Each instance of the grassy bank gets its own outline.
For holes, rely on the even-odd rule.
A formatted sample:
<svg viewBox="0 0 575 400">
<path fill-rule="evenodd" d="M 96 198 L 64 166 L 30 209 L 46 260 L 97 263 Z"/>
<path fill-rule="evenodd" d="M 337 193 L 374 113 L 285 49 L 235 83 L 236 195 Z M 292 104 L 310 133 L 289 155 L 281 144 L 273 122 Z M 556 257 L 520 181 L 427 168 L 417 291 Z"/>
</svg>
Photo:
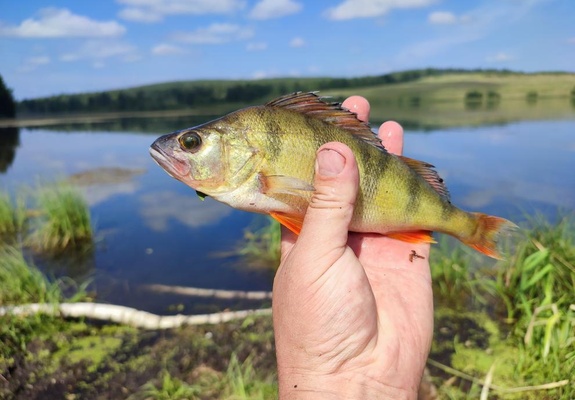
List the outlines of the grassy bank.
<svg viewBox="0 0 575 400">
<path fill-rule="evenodd" d="M 484 393 L 503 399 L 569 399 L 575 396 L 575 238 L 575 218 L 567 216 L 552 224 L 542 219 L 534 219 L 508 253 L 509 259 L 495 263 L 458 244 L 454 246 L 445 241 L 434 247 L 431 260 L 436 307 L 434 341 L 428 365 L 440 398 L 458 399 L 479 398 Z M 122 326 L 94 324 L 36 315 L 25 317 L 0 317 L 0 342 L 4 344 L 0 360 L 0 397 L 10 399 L 39 397 L 48 398 L 210 399 L 272 399 L 276 391 L 275 358 L 271 317 L 250 317 L 242 321 L 210 326 L 197 326 L 165 331 L 140 331 Z M 13 265 L 0 261 L 0 305 L 34 301 L 62 302 L 61 282 L 51 283 L 31 267 L 17 251 L 5 248 L 0 260 L 12 260 Z M 266 243 L 277 242 L 277 236 L 270 233 L 278 227 L 271 224 L 250 239 L 269 257 Z M 258 256 L 253 250 L 248 256 Z"/>
<path fill-rule="evenodd" d="M 275 374 L 275 360 L 271 319 L 251 317 L 239 322 L 164 331 L 139 331 L 130 327 L 96 324 L 80 320 L 68 320 L 39 314 L 24 316 L 0 316 L 0 399 L 27 399 L 31 398 L 54 399 L 72 398 L 93 399 L 202 399 L 211 398 L 234 399 L 267 399 L 277 392 Z M 45 302 L 52 303 L 76 301 L 86 296 L 82 288 L 76 288 L 74 297 L 66 298 L 63 293 L 68 290 L 68 280 L 48 281 L 39 270 L 29 264 L 19 250 L 4 246 L 0 251 L 0 307 L 29 302 Z"/>
</svg>

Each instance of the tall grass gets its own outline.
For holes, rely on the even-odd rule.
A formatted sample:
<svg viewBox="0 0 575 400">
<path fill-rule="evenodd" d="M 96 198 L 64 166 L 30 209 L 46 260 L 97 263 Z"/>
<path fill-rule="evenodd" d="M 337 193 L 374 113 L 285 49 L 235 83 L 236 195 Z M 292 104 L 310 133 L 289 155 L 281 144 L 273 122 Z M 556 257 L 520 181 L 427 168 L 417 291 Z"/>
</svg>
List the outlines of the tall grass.
<svg viewBox="0 0 575 400">
<path fill-rule="evenodd" d="M 259 400 L 263 400 L 275 397 L 277 392 L 277 385 L 271 376 L 267 379 L 262 379 L 254 368 L 251 356 L 247 357 L 244 362 L 240 362 L 236 354 L 232 354 L 228 366 L 225 378 L 226 385 L 224 391 L 226 399 L 241 400 L 248 399 Z"/>
<path fill-rule="evenodd" d="M 59 301 L 62 297 L 62 293 L 58 282 L 49 282 L 39 269 L 27 263 L 21 250 L 14 247 L 6 246 L 0 249 L 0 306 L 15 304 L 44 302 L 51 303 Z"/>
<path fill-rule="evenodd" d="M 162 374 L 161 382 L 158 385 L 151 381 L 145 384 L 142 389 L 142 393 L 146 399 L 155 400 L 193 400 L 200 399 L 201 388 L 195 385 L 190 385 L 177 378 L 172 376 L 166 369 Z"/>
<path fill-rule="evenodd" d="M 236 254 L 240 255 L 246 262 L 249 266 L 276 269 L 278 268 L 280 261 L 281 229 L 280 223 L 271 218 L 267 218 L 267 221 L 264 226 L 254 230 L 245 230 L 243 239 L 237 247 Z"/>
<path fill-rule="evenodd" d="M 20 195 L 17 199 L 15 204 L 7 193 L 0 193 L 0 242 L 14 242 L 17 238 L 18 234 L 21 233 L 24 228 L 26 217 L 25 212 L 25 208 L 23 204 L 23 199 Z"/>
<path fill-rule="evenodd" d="M 556 387 L 542 398 L 575 398 L 575 293 L 575 215 L 567 215 L 552 223 L 541 217 L 532 218 L 524 232 L 524 237 L 516 243 L 510 257 L 489 267 L 472 253 L 467 253 L 459 247 L 440 246 L 433 249 L 432 266 L 434 292 L 442 303 L 459 305 L 459 311 L 472 310 L 487 312 L 490 318 L 499 324 L 506 336 L 498 343 L 492 343 L 492 354 L 486 355 L 484 350 L 478 349 L 477 357 L 487 357 L 491 361 L 468 365 L 469 371 L 473 371 L 479 379 L 488 374 L 489 365 L 498 362 L 509 365 L 510 351 L 514 354 L 511 366 L 514 375 L 512 379 L 496 368 L 493 377 L 493 383 L 509 387 L 548 384 Z M 541 392 L 527 391 L 510 398 L 530 399 L 541 398 Z M 451 398 L 464 398 L 472 392 L 459 396 Z M 466 350 L 464 345 L 460 345 L 462 355 Z"/>
<path fill-rule="evenodd" d="M 484 279 L 482 283 L 483 289 L 505 303 L 507 319 L 511 321 L 525 317 L 531 319 L 535 308 L 555 303 L 562 308 L 575 304 L 575 223 L 574 216 L 563 216 L 558 222 L 553 224 L 541 217 L 537 217 L 530 221 L 531 228 L 525 230 L 526 237 L 515 248 L 514 255 L 507 260 L 498 264 L 495 270 L 490 271 L 491 279 Z"/>
<path fill-rule="evenodd" d="M 53 281 L 48 280 L 41 271 L 27 261 L 20 249 L 12 246 L 5 245 L 0 248 L 0 307 L 30 303 L 47 303 L 56 304 L 61 301 L 78 301 L 85 298 L 87 282 L 79 286 L 71 280 L 64 278 Z M 39 314 L 26 316 L 15 316 L 8 314 L 0 317 L 0 370 L 14 362 L 14 354 L 25 354 L 27 345 L 42 334 L 50 335 L 59 330 L 60 322 L 57 317 Z M 73 286 L 73 296 L 65 299 L 64 291 Z"/>
<path fill-rule="evenodd" d="M 73 187 L 63 184 L 43 187 L 38 189 L 36 199 L 39 215 L 36 219 L 36 229 L 30 237 L 30 245 L 36 249 L 47 252 L 58 253 L 72 247 L 90 244 L 92 240 L 92 232 L 90 215 L 88 206 L 82 197 Z"/>
<path fill-rule="evenodd" d="M 227 370 L 223 373 L 206 366 L 199 366 L 192 375 L 194 375 L 193 383 L 187 383 L 172 375 L 168 369 L 162 370 L 160 378 L 150 381 L 143 385 L 139 393 L 129 397 L 129 399 L 138 398 L 139 394 L 144 395 L 146 399 L 163 400 L 190 400 L 210 398 L 233 400 L 264 400 L 277 397 L 277 385 L 275 376 L 270 375 L 266 378 L 262 378 L 261 374 L 257 372 L 253 365 L 253 356 L 248 356 L 242 363 L 233 352 L 229 361 Z"/>
<path fill-rule="evenodd" d="M 92 244 L 93 238 L 89 208 L 85 201 L 78 191 L 69 185 L 61 183 L 40 185 L 34 189 L 22 188 L 13 202 L 7 193 L 0 193 L 0 243 L 17 244 L 30 247 L 34 250 L 51 254 L 58 254 L 71 249 L 75 250 L 84 249 Z M 26 208 L 31 205 L 33 209 Z"/>
</svg>

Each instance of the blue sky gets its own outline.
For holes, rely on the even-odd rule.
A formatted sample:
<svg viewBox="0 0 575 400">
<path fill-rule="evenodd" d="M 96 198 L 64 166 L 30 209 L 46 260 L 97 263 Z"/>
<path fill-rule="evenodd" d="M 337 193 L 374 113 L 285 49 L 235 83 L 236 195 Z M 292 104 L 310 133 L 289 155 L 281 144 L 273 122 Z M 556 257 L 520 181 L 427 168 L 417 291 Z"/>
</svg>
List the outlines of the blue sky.
<svg viewBox="0 0 575 400">
<path fill-rule="evenodd" d="M 19 99 L 57 94 L 104 90 L 166 81 L 200 79 L 253 79 L 283 76 L 331 76 L 346 77 L 382 74 L 403 69 L 431 67 L 481 68 L 506 68 L 528 72 L 554 70 L 575 71 L 575 0 L 319 0 L 315 1 L 291 0 L 109 0 L 89 1 L 67 0 L 0 0 L 0 73 Z"/>
</svg>

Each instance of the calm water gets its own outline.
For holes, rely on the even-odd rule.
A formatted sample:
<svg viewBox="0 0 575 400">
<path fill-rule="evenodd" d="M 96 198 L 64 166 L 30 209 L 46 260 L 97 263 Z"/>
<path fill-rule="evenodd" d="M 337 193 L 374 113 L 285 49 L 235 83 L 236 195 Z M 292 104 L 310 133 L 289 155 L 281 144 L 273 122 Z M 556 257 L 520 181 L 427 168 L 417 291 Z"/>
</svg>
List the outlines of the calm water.
<svg viewBox="0 0 575 400">
<path fill-rule="evenodd" d="M 131 128 L 120 130 L 113 125 L 106 131 L 20 129 L 19 142 L 12 160 L 4 153 L 0 185 L 2 189 L 14 190 L 23 184 L 72 178 L 80 187 L 89 202 L 98 240 L 94 253 L 75 260 L 35 261 L 51 274 L 93 278 L 98 301 L 132 306 L 160 313 L 169 313 L 171 305 L 182 304 L 187 313 L 214 311 L 227 307 L 240 308 L 258 304 L 215 302 L 211 299 L 191 298 L 157 294 L 145 288 L 146 284 L 156 283 L 221 289 L 270 290 L 272 282 L 271 272 L 246 268 L 237 257 L 220 255 L 237 246 L 245 228 L 259 221 L 260 216 L 237 211 L 210 199 L 200 202 L 194 191 L 171 178 L 153 162 L 147 149 L 157 136 L 188 125 L 175 125 L 155 133 L 140 133 Z M 433 163 L 447 183 L 454 203 L 463 208 L 495 214 L 518 221 L 528 214 L 540 212 L 552 218 L 561 210 L 575 210 L 575 120 L 524 122 L 505 125 L 406 133 L 405 152 L 407 156 Z"/>
</svg>

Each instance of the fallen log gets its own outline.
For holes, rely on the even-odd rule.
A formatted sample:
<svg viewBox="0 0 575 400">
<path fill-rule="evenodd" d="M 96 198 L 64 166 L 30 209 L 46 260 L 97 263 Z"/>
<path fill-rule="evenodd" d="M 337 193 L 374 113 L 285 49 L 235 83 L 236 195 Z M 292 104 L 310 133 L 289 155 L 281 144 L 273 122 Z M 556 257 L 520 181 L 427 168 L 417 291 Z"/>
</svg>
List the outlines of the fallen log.
<svg viewBox="0 0 575 400">
<path fill-rule="evenodd" d="M 158 284 L 150 284 L 139 286 L 145 289 L 159 293 L 169 293 L 188 296 L 209 297 L 224 299 L 240 299 L 259 300 L 272 299 L 272 291 L 243 291 L 233 290 L 213 289 L 209 289 L 192 287 L 174 286 Z"/>
<path fill-rule="evenodd" d="M 250 315 L 271 315 L 271 308 L 234 311 L 227 311 L 211 314 L 162 316 L 128 307 L 108 304 L 79 302 L 79 303 L 43 304 L 27 304 L 15 306 L 8 306 L 0 307 L 0 317 L 8 314 L 15 315 L 26 315 L 38 313 L 61 316 L 71 318 L 87 318 L 117 323 L 144 329 L 170 329 L 188 325 L 215 324 L 244 318 Z"/>
</svg>

